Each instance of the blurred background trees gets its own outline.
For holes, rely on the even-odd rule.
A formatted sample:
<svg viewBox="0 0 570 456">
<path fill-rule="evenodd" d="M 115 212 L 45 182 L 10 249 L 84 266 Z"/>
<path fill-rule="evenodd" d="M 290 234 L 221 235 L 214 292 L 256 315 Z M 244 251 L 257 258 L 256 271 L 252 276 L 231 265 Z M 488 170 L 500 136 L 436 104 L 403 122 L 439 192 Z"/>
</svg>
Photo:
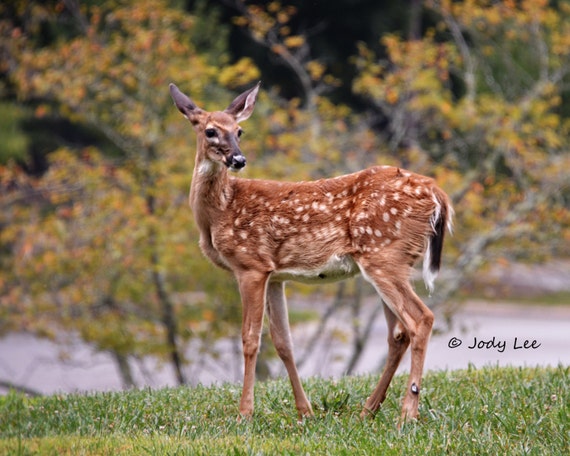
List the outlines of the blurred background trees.
<svg viewBox="0 0 570 456">
<path fill-rule="evenodd" d="M 416 1 L 403 2 L 368 0 L 245 2 L 240 0 L 152 1 L 111 0 L 103 2 L 70 0 L 12 1 L 0 5 L 0 335 L 19 330 L 58 340 L 75 336 L 114 356 L 125 387 L 134 385 L 129 361 L 152 355 L 172 365 L 179 383 L 190 382 L 202 356 L 216 356 L 216 339 L 239 337 L 240 307 L 234 280 L 202 259 L 187 199 L 195 138 L 172 105 L 166 86 L 173 81 L 205 109 L 223 109 L 238 91 L 261 79 L 264 87 L 253 117 L 247 122 L 243 148 L 249 160 L 245 176 L 295 180 L 343 174 L 377 163 L 399 165 L 434 177 L 453 198 L 457 214 L 455 235 L 447 243 L 443 278 L 429 304 L 436 307 L 469 286 L 476 272 L 487 264 L 565 258 L 570 255 L 569 127 L 570 8 L 566 2 Z M 363 309 L 361 281 L 328 290 L 335 296 L 322 321 L 341 305 L 349 305 L 353 315 L 353 352 L 346 369 L 354 365 L 380 308 Z"/>
</svg>

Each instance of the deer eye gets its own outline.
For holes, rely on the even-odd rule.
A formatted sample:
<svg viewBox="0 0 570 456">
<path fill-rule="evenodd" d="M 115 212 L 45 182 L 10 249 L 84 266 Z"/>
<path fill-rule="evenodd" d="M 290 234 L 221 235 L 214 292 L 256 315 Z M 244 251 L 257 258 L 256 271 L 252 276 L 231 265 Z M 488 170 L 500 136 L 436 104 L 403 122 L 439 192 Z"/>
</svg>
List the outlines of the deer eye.
<svg viewBox="0 0 570 456">
<path fill-rule="evenodd" d="M 244 131 L 241 129 L 239 129 L 237 133 L 237 136 L 240 137 L 243 135 Z"/>
<path fill-rule="evenodd" d="M 216 130 L 212 128 L 209 128 L 205 130 L 205 134 L 207 138 L 212 138 L 216 136 L 217 136 L 217 134 Z"/>
</svg>

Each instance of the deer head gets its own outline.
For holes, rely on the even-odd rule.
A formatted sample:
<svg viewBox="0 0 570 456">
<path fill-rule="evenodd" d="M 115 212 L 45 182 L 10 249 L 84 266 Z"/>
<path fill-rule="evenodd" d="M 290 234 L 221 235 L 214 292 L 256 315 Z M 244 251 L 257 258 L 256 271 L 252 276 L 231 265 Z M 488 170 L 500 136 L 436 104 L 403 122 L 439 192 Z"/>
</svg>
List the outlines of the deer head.
<svg viewBox="0 0 570 456">
<path fill-rule="evenodd" d="M 260 86 L 259 82 L 256 86 L 240 95 L 223 111 L 207 112 L 198 107 L 191 99 L 180 91 L 176 85 L 170 84 L 170 92 L 176 106 L 179 110 L 191 123 L 197 133 L 199 144 L 198 150 L 203 154 L 197 160 L 203 170 L 215 168 L 222 165 L 233 171 L 237 171 L 243 168 L 247 161 L 239 146 L 240 138 L 243 132 L 239 123 L 249 118 L 253 111 Z"/>
</svg>

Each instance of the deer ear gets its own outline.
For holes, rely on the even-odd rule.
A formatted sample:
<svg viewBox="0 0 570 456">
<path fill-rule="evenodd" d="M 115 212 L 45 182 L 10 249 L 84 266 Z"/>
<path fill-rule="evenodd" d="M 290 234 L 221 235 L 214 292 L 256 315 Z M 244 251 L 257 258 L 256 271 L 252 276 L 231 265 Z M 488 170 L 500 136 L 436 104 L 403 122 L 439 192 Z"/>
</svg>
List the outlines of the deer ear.
<svg viewBox="0 0 570 456">
<path fill-rule="evenodd" d="M 181 113 L 189 120 L 194 124 L 197 121 L 196 116 L 203 111 L 196 106 L 194 102 L 187 96 L 179 90 L 175 84 L 171 83 L 169 86 L 171 96 L 176 106 Z"/>
<path fill-rule="evenodd" d="M 237 97 L 233 101 L 224 112 L 225 112 L 233 116 L 238 123 L 247 119 L 251 116 L 254 108 L 261 81 L 252 88 L 244 92 Z"/>
</svg>

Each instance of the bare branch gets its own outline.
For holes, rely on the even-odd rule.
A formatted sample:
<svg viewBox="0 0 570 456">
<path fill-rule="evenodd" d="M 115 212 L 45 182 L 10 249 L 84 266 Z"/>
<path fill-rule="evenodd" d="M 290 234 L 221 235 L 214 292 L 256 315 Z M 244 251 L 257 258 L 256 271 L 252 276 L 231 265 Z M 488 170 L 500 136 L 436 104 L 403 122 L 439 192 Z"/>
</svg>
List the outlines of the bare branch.
<svg viewBox="0 0 570 456">
<path fill-rule="evenodd" d="M 442 15 L 452 35 L 454 40 L 458 47 L 465 65 L 464 79 L 466 86 L 466 97 L 470 104 L 473 104 L 476 94 L 476 78 L 477 62 L 472 56 L 470 48 L 465 39 L 458 23 L 446 9 L 440 7 L 438 10 Z"/>
<path fill-rule="evenodd" d="M 319 320 L 319 325 L 306 345 L 306 349 L 299 357 L 297 363 L 298 367 L 301 367 L 310 357 L 317 346 L 317 342 L 324 335 L 326 326 L 328 322 L 331 318 L 342 306 L 345 290 L 345 282 L 341 282 L 338 286 L 336 295 L 331 305 L 326 310 Z"/>
</svg>

